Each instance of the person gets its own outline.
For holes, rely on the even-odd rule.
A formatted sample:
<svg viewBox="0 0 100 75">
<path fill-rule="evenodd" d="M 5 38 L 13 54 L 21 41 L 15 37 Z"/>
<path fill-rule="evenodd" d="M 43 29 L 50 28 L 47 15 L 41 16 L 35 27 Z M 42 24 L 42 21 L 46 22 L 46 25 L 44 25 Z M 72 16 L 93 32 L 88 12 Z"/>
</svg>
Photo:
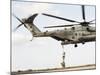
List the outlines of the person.
<svg viewBox="0 0 100 75">
<path fill-rule="evenodd" d="M 62 67 L 65 68 L 65 52 L 63 52 L 63 57 L 62 55 L 63 62 L 61 64 Z"/>
</svg>

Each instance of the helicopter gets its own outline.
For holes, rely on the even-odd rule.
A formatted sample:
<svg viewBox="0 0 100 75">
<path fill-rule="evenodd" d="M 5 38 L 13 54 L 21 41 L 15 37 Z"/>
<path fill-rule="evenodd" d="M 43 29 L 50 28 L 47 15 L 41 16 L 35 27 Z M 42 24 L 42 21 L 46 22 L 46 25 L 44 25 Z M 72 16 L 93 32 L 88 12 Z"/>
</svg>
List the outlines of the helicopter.
<svg viewBox="0 0 100 75">
<path fill-rule="evenodd" d="M 64 27 L 64 29 L 48 31 L 42 32 L 34 23 L 34 21 L 36 17 L 38 14 L 39 13 L 32 14 L 34 15 L 27 17 L 29 18 L 23 18 L 22 20 L 17 17 L 18 16 L 13 15 L 17 20 L 21 22 L 21 24 L 17 26 L 15 30 L 17 30 L 20 26 L 24 25 L 25 29 L 26 27 L 31 33 L 33 38 L 34 37 L 50 37 L 56 39 L 57 41 L 61 41 L 61 45 L 63 45 L 74 44 L 74 48 L 75 47 L 79 46 L 76 44 L 80 43 L 85 44 L 85 42 L 92 42 L 96 41 L 96 27 L 91 26 L 89 26 L 94 24 L 96 23 L 91 23 L 95 21 L 95 19 L 87 22 L 86 20 L 85 11 L 85 6 L 83 5 L 81 5 L 82 12 L 82 16 L 83 20 L 84 21 L 80 22 L 73 20 L 61 17 L 59 17 L 57 16 L 44 13 L 42 13 L 42 15 L 54 18 L 59 19 L 70 22 L 75 23 L 77 24 L 72 24 L 66 25 L 68 24 L 64 25 L 54 26 L 48 26 L 43 28 L 51 28 Z M 31 42 L 33 39 L 32 37 L 32 39 Z"/>
</svg>

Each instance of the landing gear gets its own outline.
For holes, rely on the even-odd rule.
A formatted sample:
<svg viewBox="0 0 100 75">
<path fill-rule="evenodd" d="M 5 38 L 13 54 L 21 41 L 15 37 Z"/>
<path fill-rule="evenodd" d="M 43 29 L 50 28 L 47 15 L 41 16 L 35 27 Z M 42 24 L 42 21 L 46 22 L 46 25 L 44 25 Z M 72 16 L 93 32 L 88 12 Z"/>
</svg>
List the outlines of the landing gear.
<svg viewBox="0 0 100 75">
<path fill-rule="evenodd" d="M 85 44 L 85 42 L 82 42 L 82 44 Z"/>
<path fill-rule="evenodd" d="M 79 45 L 75 44 L 74 47 L 77 47 Z"/>
</svg>

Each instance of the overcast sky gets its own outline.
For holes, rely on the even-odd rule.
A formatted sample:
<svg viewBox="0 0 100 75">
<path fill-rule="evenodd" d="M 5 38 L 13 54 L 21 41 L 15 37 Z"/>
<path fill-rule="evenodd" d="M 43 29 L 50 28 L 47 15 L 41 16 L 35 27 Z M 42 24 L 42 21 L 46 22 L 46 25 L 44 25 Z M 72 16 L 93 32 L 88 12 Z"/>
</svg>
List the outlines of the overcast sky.
<svg viewBox="0 0 100 75">
<path fill-rule="evenodd" d="M 23 26 L 19 28 L 16 32 L 13 31 L 15 27 L 19 25 L 20 23 L 16 18 L 12 16 L 12 66 L 13 70 L 18 70 L 35 69 L 46 68 L 50 68 L 61 67 L 60 63 L 62 62 L 62 52 L 63 50 L 61 45 L 60 44 L 61 42 L 49 37 L 35 38 L 34 36 L 34 40 L 31 42 L 29 41 L 32 37 L 29 31 Z M 59 25 L 68 24 L 72 24 L 72 23 L 65 21 L 49 17 L 43 15 L 40 13 L 46 13 L 71 19 L 78 21 L 83 21 L 82 19 L 81 6 L 79 5 L 58 4 L 41 3 L 29 2 L 19 2 L 13 1 L 12 4 L 12 13 L 13 13 L 18 17 L 21 19 L 24 18 L 26 18 L 33 14 L 38 13 L 40 14 L 36 17 L 36 18 L 34 22 L 37 27 L 42 31 L 49 30 L 55 30 L 53 29 L 45 29 L 42 27 L 53 25 Z M 91 42 L 83 45 L 79 43 L 77 48 L 74 48 L 74 45 L 65 45 L 66 56 L 65 63 L 66 61 L 66 66 L 71 66 L 89 64 L 94 64 L 95 62 L 95 42 Z M 95 7 L 93 6 L 85 6 L 86 20 L 89 21 L 95 19 Z"/>
</svg>

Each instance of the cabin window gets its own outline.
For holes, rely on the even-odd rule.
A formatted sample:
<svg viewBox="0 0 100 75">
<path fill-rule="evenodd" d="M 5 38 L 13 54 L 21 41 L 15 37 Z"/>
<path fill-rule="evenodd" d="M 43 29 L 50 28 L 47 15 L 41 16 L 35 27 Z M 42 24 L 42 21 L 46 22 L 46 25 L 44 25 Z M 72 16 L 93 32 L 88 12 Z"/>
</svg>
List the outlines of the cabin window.
<svg viewBox="0 0 100 75">
<path fill-rule="evenodd" d="M 73 30 L 75 30 L 75 27 L 70 28 Z"/>
<path fill-rule="evenodd" d="M 64 30 L 67 30 L 67 28 L 64 28 Z"/>
<path fill-rule="evenodd" d="M 75 33 L 75 36 L 77 36 L 77 33 Z"/>
<path fill-rule="evenodd" d="M 30 28 L 32 28 L 32 26 L 30 24 Z"/>
<path fill-rule="evenodd" d="M 72 35 L 72 39 L 75 39 L 74 35 L 73 37 Z"/>
<path fill-rule="evenodd" d="M 89 28 L 85 28 L 88 30 L 89 30 Z"/>
<path fill-rule="evenodd" d="M 59 31 L 58 28 L 57 31 Z"/>
</svg>

